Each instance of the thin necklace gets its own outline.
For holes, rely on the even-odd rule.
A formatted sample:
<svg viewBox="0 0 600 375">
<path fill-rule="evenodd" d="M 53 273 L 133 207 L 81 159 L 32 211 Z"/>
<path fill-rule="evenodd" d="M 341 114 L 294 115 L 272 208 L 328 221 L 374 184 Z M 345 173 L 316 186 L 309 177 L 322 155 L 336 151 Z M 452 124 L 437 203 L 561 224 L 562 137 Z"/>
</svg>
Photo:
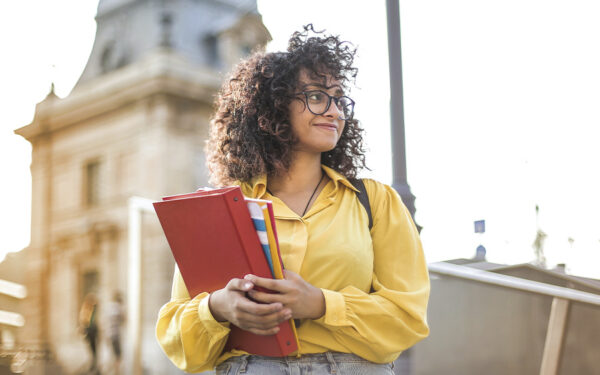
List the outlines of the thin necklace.
<svg viewBox="0 0 600 375">
<path fill-rule="evenodd" d="M 310 197 L 302 214 L 301 217 L 303 217 L 306 213 L 312 200 L 322 181 L 325 176 L 325 174 L 321 170 L 322 174 L 321 177 L 313 192 Z M 275 196 L 268 188 L 266 190 L 270 195 Z"/>
</svg>

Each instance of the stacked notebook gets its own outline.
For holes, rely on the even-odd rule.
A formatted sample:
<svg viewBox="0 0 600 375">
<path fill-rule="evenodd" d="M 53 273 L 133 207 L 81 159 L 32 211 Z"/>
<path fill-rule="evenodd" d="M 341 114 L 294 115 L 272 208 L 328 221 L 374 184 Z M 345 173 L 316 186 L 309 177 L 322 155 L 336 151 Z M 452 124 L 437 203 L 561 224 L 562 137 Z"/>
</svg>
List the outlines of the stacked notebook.
<svg viewBox="0 0 600 375">
<path fill-rule="evenodd" d="M 191 298 L 202 292 L 212 292 L 222 288 L 233 278 L 242 278 L 249 273 L 266 278 L 283 279 L 283 265 L 280 254 L 272 205 L 270 201 L 245 198 L 238 186 L 219 189 L 204 190 L 193 193 L 166 197 L 160 202 L 154 203 L 154 207 Z M 288 355 L 298 350 L 298 339 L 294 323 L 292 319 L 281 323 L 277 334 L 268 336 L 257 335 L 232 325 L 228 341 L 225 350 L 239 349 L 252 354 L 279 357 Z"/>
</svg>

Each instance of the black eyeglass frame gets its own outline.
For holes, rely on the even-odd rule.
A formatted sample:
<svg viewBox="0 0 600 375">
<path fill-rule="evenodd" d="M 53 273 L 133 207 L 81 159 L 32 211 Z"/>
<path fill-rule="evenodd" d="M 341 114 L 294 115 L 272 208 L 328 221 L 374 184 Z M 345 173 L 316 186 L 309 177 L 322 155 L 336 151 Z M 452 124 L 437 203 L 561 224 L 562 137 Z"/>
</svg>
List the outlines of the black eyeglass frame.
<svg viewBox="0 0 600 375">
<path fill-rule="evenodd" d="M 308 109 L 312 114 L 317 115 L 321 115 L 327 112 L 329 109 L 332 101 L 334 101 L 336 106 L 341 113 L 339 119 L 346 121 L 353 118 L 355 102 L 353 99 L 345 95 L 337 97 L 329 95 L 328 93 L 322 90 L 316 89 L 314 90 L 308 90 L 296 93 L 296 95 L 304 95 L 305 100 L 305 104 Z M 323 94 L 327 96 L 328 98 L 327 104 L 325 108 L 321 113 L 317 113 L 312 110 L 309 103 L 308 94 L 318 92 Z M 339 102 L 341 98 L 346 98 L 350 103 L 350 115 L 347 117 L 343 117 L 344 111 L 342 108 L 340 108 Z"/>
</svg>

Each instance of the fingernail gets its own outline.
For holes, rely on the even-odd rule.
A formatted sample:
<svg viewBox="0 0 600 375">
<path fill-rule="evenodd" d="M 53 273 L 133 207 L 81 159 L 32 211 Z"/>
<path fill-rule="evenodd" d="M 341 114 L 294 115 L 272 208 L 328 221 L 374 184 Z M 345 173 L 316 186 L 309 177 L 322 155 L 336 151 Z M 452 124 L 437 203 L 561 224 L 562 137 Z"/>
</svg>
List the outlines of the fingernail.
<svg viewBox="0 0 600 375">
<path fill-rule="evenodd" d="M 251 287 L 253 286 L 252 283 L 248 282 L 244 284 L 244 287 L 247 289 L 253 288 Z"/>
<path fill-rule="evenodd" d="M 253 279 L 252 278 L 252 275 L 248 274 L 244 276 L 244 279 L 249 280 Z"/>
</svg>

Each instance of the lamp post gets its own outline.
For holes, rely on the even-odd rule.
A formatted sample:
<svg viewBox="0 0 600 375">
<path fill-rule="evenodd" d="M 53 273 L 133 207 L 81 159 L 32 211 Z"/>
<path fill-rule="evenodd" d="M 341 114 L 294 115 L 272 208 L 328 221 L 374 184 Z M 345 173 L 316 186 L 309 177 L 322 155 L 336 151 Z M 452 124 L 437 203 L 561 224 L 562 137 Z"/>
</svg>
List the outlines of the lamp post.
<svg viewBox="0 0 600 375">
<path fill-rule="evenodd" d="M 392 186 L 399 194 L 414 220 L 415 212 L 415 197 L 412 193 L 407 181 L 406 152 L 404 122 L 403 93 L 402 68 L 400 21 L 399 0 L 387 0 L 386 3 L 388 35 L 388 47 L 390 78 L 390 103 L 392 154 L 393 179 Z M 418 224 L 419 232 L 421 228 Z"/>
</svg>

